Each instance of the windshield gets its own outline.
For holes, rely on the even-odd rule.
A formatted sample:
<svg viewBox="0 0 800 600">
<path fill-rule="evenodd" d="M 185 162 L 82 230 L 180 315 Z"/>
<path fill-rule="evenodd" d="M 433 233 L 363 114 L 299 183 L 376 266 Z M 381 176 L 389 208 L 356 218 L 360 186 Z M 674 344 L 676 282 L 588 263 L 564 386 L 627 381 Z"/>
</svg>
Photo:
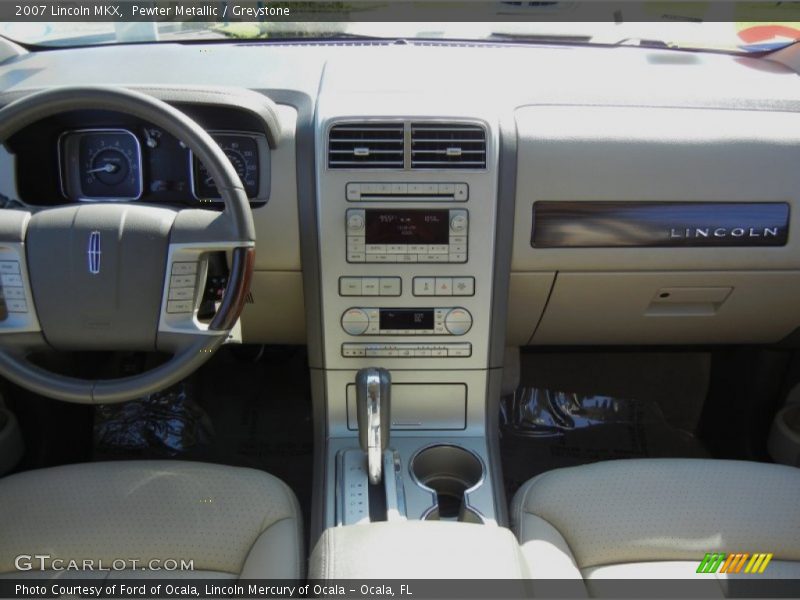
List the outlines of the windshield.
<svg viewBox="0 0 800 600">
<path fill-rule="evenodd" d="M 472 16 L 488 16 L 489 20 L 478 22 L 403 21 L 404 17 L 430 14 L 421 9 L 437 5 L 373 3 L 365 4 L 334 3 L 336 10 L 326 13 L 325 18 L 342 18 L 336 21 L 319 20 L 319 16 L 303 21 L 282 20 L 293 16 L 310 16 L 299 12 L 273 18 L 257 12 L 263 4 L 224 2 L 216 2 L 215 13 L 204 16 L 217 22 L 163 21 L 174 14 L 179 2 L 150 2 L 151 10 L 170 11 L 133 16 L 125 14 L 121 20 L 157 18 L 159 22 L 10 22 L 0 23 L 0 34 L 20 43 L 37 46 L 73 46 L 98 44 L 219 40 L 272 40 L 303 38 L 329 39 L 355 37 L 398 39 L 450 39 L 505 42 L 540 42 L 609 45 L 623 45 L 737 52 L 775 50 L 800 40 L 800 6 L 796 3 L 753 4 L 755 12 L 736 4 L 726 5 L 730 10 L 721 12 L 717 4 L 630 3 L 608 15 L 609 21 L 581 22 L 572 18 L 585 16 L 575 2 L 509 2 L 451 3 L 469 11 L 452 14 Z M 594 17 L 603 16 L 599 9 L 590 14 Z"/>
</svg>

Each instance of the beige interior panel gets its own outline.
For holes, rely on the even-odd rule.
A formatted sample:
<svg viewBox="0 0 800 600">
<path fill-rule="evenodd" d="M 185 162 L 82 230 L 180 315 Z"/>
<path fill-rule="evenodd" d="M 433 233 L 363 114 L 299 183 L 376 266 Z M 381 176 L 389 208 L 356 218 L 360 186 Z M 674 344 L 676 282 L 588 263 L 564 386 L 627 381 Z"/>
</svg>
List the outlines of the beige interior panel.
<svg viewBox="0 0 800 600">
<path fill-rule="evenodd" d="M 256 271 L 253 275 L 249 297 L 241 316 L 243 343 L 306 344 L 305 318 L 302 276 L 301 271 L 274 272 Z"/>
<path fill-rule="evenodd" d="M 297 194 L 296 183 L 296 162 L 295 133 L 297 114 L 294 108 L 278 104 L 278 112 L 282 129 L 281 140 L 277 148 L 271 149 L 271 180 L 270 199 L 266 205 L 252 209 L 256 230 L 256 269 L 265 271 L 272 270 L 297 270 L 301 269 Z"/>
<path fill-rule="evenodd" d="M 772 343 L 781 340 L 800 325 L 800 271 L 732 272 L 711 272 L 617 272 L 601 273 L 579 272 L 558 274 L 544 315 L 532 341 L 535 345 L 565 344 Z"/>
<path fill-rule="evenodd" d="M 800 236 L 791 234 L 800 230 L 800 168 L 800 114 L 787 112 L 597 106 L 530 106 L 517 109 L 518 164 L 512 271 L 749 270 L 800 270 Z M 625 248 L 535 249 L 530 245 L 533 202 L 538 201 L 670 201 L 787 202 L 791 205 L 789 242 L 785 247 L 734 248 Z"/>
<path fill-rule="evenodd" d="M 511 273 L 509 285 L 509 299 L 506 340 L 507 346 L 522 346 L 528 343 L 540 319 L 552 287 L 555 273 L 549 272 L 547 273 Z"/>
</svg>

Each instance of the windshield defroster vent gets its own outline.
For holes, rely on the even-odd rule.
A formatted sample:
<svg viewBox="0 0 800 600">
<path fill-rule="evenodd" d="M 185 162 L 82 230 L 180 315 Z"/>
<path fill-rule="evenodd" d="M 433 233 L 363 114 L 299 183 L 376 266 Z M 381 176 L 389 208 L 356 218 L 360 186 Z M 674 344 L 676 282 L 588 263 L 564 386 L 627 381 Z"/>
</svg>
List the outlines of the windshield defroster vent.
<svg viewBox="0 0 800 600">
<path fill-rule="evenodd" d="M 411 123 L 411 169 L 486 169 L 486 134 L 484 128 L 478 125 L 462 124 Z"/>
<path fill-rule="evenodd" d="M 349 123 L 334 125 L 329 132 L 328 167 L 332 169 L 366 169 L 370 168 L 391 169 L 404 169 L 404 123 Z"/>
</svg>

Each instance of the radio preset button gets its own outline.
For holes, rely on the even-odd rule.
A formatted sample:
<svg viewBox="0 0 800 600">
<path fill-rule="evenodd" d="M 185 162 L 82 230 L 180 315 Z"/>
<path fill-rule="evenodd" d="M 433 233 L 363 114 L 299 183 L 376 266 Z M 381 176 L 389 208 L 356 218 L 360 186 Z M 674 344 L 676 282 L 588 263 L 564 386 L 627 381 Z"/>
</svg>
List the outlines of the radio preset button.
<svg viewBox="0 0 800 600">
<path fill-rule="evenodd" d="M 22 299 L 6 299 L 6 307 L 8 312 L 28 313 L 28 309 L 26 300 Z"/>
</svg>

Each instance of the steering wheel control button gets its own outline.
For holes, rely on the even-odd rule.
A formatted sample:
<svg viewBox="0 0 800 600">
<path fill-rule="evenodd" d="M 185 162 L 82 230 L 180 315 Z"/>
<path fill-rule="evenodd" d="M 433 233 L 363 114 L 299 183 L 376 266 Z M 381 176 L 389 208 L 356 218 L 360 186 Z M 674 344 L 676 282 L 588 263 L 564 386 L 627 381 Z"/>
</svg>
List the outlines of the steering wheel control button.
<svg viewBox="0 0 800 600">
<path fill-rule="evenodd" d="M 453 335 L 464 335 L 471 329 L 472 323 L 472 316 L 466 309 L 460 308 L 454 308 L 449 311 L 445 317 L 445 326 L 448 332 Z"/>
<path fill-rule="evenodd" d="M 171 275 L 187 275 L 196 274 L 198 270 L 198 262 L 174 262 L 172 268 Z"/>
<path fill-rule="evenodd" d="M 341 322 L 343 330 L 350 335 L 361 335 L 367 332 L 367 330 L 370 324 L 370 319 L 367 313 L 363 309 L 357 308 L 348 309 L 343 315 Z"/>
<path fill-rule="evenodd" d="M 171 288 L 169 291 L 169 300 L 193 300 L 194 296 L 194 288 Z"/>
<path fill-rule="evenodd" d="M 0 277 L 1 282 L 3 287 L 22 287 L 23 283 L 21 275 L 17 274 L 7 274 L 3 273 Z"/>
<path fill-rule="evenodd" d="M 6 299 L 6 306 L 8 313 L 27 313 L 28 311 L 27 302 L 24 300 L 12 300 Z"/>
<path fill-rule="evenodd" d="M 19 261 L 0 261 L 0 274 L 19 274 L 20 270 Z"/>
<path fill-rule="evenodd" d="M 172 275 L 170 279 L 170 289 L 179 288 L 194 288 L 196 281 L 196 275 Z"/>
<path fill-rule="evenodd" d="M 0 292 L 5 299 L 26 299 L 24 288 L 20 287 L 6 287 Z"/>
<path fill-rule="evenodd" d="M 190 300 L 170 300 L 167 304 L 167 313 L 171 314 L 186 313 L 191 313 L 193 310 L 193 302 Z"/>
</svg>

